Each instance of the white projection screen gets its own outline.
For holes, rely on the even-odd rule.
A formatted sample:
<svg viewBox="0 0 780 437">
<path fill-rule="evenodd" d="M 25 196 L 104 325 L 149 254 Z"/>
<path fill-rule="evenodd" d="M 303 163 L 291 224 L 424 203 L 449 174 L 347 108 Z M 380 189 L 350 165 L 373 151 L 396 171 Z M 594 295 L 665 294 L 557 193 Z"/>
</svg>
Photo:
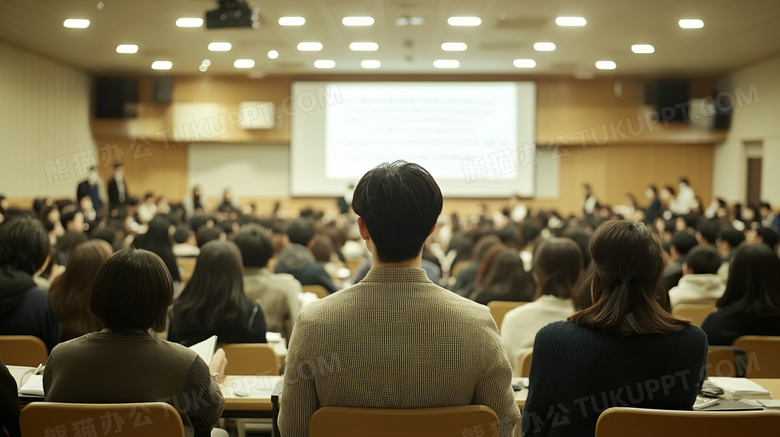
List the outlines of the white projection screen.
<svg viewBox="0 0 780 437">
<path fill-rule="evenodd" d="M 420 164 L 432 174 L 440 186 L 445 197 L 505 197 L 516 194 L 527 198 L 535 195 L 533 155 L 535 140 L 536 85 L 532 82 L 293 82 L 291 98 L 280 109 L 290 115 L 292 123 L 290 168 L 290 191 L 293 196 L 336 196 L 342 194 L 350 183 L 356 183 L 364 173 L 382 162 L 403 160 Z"/>
</svg>

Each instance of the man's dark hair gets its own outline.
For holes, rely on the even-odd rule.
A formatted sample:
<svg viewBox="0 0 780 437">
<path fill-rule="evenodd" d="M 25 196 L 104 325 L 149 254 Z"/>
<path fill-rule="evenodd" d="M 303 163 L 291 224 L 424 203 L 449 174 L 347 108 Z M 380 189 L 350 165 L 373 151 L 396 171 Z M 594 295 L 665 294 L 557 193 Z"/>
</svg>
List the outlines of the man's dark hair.
<svg viewBox="0 0 780 437">
<path fill-rule="evenodd" d="M 779 238 L 777 231 L 771 228 L 767 227 L 760 227 L 756 229 L 756 231 L 758 236 L 762 238 L 762 243 L 770 247 L 774 251 L 776 250 L 778 243 Z"/>
<path fill-rule="evenodd" d="M 220 226 L 216 225 L 210 227 L 203 225 L 197 230 L 196 235 L 196 243 L 199 248 L 201 248 L 207 243 L 214 240 L 218 240 L 220 236 L 224 231 Z"/>
<path fill-rule="evenodd" d="M 542 225 L 538 220 L 534 219 L 527 219 L 523 221 L 520 227 L 521 246 L 525 246 L 533 242 L 538 238 L 541 233 L 542 229 Z"/>
<path fill-rule="evenodd" d="M 671 246 L 675 248 L 680 255 L 687 255 L 691 249 L 692 249 L 698 244 L 694 236 L 689 233 L 685 231 L 681 231 L 674 235 L 671 242 Z"/>
<path fill-rule="evenodd" d="M 697 231 L 701 236 L 706 241 L 710 244 L 715 245 L 718 237 L 718 225 L 711 220 L 702 220 L 698 223 Z"/>
<path fill-rule="evenodd" d="M 442 210 L 443 200 L 440 188 L 429 172 L 419 165 L 402 161 L 396 161 L 392 163 L 384 163 L 369 171 L 360 179 L 353 193 L 352 207 L 356 214 L 361 217 L 377 249 L 377 256 L 381 262 L 400 262 L 416 258 L 421 252 L 423 244 L 433 229 Z"/>
<path fill-rule="evenodd" d="M 176 244 L 180 244 L 185 243 L 189 238 L 191 230 L 192 231 L 191 227 L 187 224 L 181 224 L 176 227 L 173 235 L 173 239 Z"/>
<path fill-rule="evenodd" d="M 272 257 L 274 252 L 272 242 L 266 231 L 262 226 L 250 223 L 241 227 L 239 231 L 233 236 L 232 240 L 238 247 L 241 253 L 244 267 L 266 267 L 270 258 Z"/>
<path fill-rule="evenodd" d="M 717 274 L 722 262 L 721 258 L 717 251 L 711 247 L 707 246 L 697 246 L 689 252 L 685 263 L 691 270 L 693 274 Z"/>
<path fill-rule="evenodd" d="M 44 265 L 50 253 L 51 248 L 47 232 L 40 221 L 22 216 L 0 227 L 0 266 L 8 266 L 26 273 L 32 275 Z"/>
<path fill-rule="evenodd" d="M 291 243 L 298 244 L 306 246 L 313 238 L 315 234 L 315 230 L 313 222 L 307 218 L 299 218 L 289 223 L 286 232 Z"/>
<path fill-rule="evenodd" d="M 729 244 L 730 248 L 734 249 L 745 241 L 745 237 L 744 233 L 733 228 L 728 228 L 723 230 L 719 234 L 718 239 L 725 242 Z"/>
<path fill-rule="evenodd" d="M 77 214 L 81 213 L 83 214 L 81 210 L 75 209 L 73 209 L 69 211 L 61 214 L 61 220 L 60 220 L 63 227 L 67 229 L 68 224 L 72 221 L 73 221 L 76 215 Z"/>
</svg>

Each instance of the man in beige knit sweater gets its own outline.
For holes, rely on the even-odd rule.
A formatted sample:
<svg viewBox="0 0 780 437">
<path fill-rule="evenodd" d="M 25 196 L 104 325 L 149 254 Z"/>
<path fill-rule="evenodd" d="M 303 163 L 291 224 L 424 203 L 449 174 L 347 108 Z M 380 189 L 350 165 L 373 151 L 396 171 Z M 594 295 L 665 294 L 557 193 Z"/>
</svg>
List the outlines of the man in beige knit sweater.
<svg viewBox="0 0 780 437">
<path fill-rule="evenodd" d="M 424 408 L 480 404 L 496 411 L 500 424 L 484 430 L 487 436 L 510 436 L 520 416 L 511 385 L 511 368 L 501 344 L 497 328 L 486 307 L 474 303 L 432 283 L 420 267 L 423 242 L 433 231 L 442 207 L 442 194 L 432 176 L 419 165 L 398 161 L 380 165 L 363 176 L 355 189 L 352 206 L 357 215 L 361 235 L 372 255 L 372 268 L 362 282 L 305 307 L 300 312 L 290 340 L 283 388 L 280 400 L 279 428 L 283 437 L 307 437 L 311 415 L 319 408 L 330 406 L 371 408 Z"/>
</svg>

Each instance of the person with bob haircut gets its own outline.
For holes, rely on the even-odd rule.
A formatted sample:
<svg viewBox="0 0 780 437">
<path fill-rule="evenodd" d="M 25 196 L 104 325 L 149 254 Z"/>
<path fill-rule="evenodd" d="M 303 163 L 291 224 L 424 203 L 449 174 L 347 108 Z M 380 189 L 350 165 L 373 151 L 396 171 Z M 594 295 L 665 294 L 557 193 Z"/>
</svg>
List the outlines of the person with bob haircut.
<svg viewBox="0 0 780 437">
<path fill-rule="evenodd" d="M 94 280 L 98 270 L 102 263 L 112 255 L 112 247 L 103 240 L 91 240 L 80 244 L 73 249 L 67 269 L 59 276 L 52 281 L 49 293 L 49 302 L 62 327 L 62 341 L 69 340 L 88 333 L 101 330 L 104 326 L 90 310 L 88 303 Z"/>
<path fill-rule="evenodd" d="M 40 221 L 24 216 L 12 220 L 0 226 L 0 335 L 31 335 L 40 338 L 50 351 L 60 340 L 60 327 L 48 301 L 48 292 L 38 287 L 34 280 L 34 276 L 44 270 L 50 259 L 51 247 L 47 231 Z"/>
<path fill-rule="evenodd" d="M 706 371 L 707 343 L 704 331 L 670 314 L 669 300 L 662 281 L 664 265 L 662 250 L 659 240 L 645 224 L 625 221 L 608 221 L 596 229 L 590 246 L 593 270 L 591 290 L 593 305 L 570 316 L 568 321 L 556 322 L 541 329 L 535 339 L 530 374 L 530 386 L 522 420 L 523 436 L 593 436 L 599 414 L 610 407 L 623 406 L 675 410 L 691 410 Z"/>
<path fill-rule="evenodd" d="M 709 344 L 730 346 L 736 338 L 745 335 L 780 336 L 780 260 L 766 244 L 744 244 L 737 248 L 730 263 L 728 279 L 725 292 L 715 305 L 720 309 L 706 317 L 701 328 L 707 333 Z"/>
<path fill-rule="evenodd" d="M 244 292 L 242 258 L 239 248 L 235 243 L 227 241 L 212 241 L 204 245 L 197 259 L 193 275 L 171 308 L 168 340 L 190 346 L 217 334 L 219 343 L 266 343 L 266 322 L 260 305 L 247 297 Z"/>
<path fill-rule="evenodd" d="M 158 401 L 169 403 L 180 413 L 185 429 L 185 436 L 209 436 L 213 425 L 219 420 L 224 406 L 224 401 L 217 382 L 227 363 L 222 348 L 216 351 L 210 363 L 206 364 L 195 352 L 181 345 L 151 336 L 149 330 L 164 323 L 167 310 L 173 296 L 173 282 L 163 261 L 156 255 L 146 250 L 131 248 L 120 250 L 102 264 L 95 277 L 88 307 L 107 328 L 60 344 L 52 351 L 46 364 L 43 381 L 45 400 L 51 402 L 92 403 L 125 403 Z M 201 402 L 189 402 L 196 393 Z"/>
<path fill-rule="evenodd" d="M 501 345 L 497 328 L 487 308 L 431 283 L 421 265 L 422 251 L 426 238 L 434 231 L 443 203 L 441 191 L 431 174 L 419 165 L 402 161 L 381 164 L 364 175 L 355 188 L 352 203 L 361 236 L 372 255 L 372 267 L 361 282 L 306 306 L 300 312 L 289 343 L 284 384 L 280 399 L 279 428 L 282 436 L 307 436 L 310 418 L 318 408 L 333 406 L 369 408 L 421 408 L 472 405 L 487 405 L 498 415 L 500 436 L 509 437 L 520 417 L 511 386 L 511 368 Z M 338 372 L 312 372 L 310 364 L 324 361 L 338 365 Z"/>
<path fill-rule="evenodd" d="M 542 328 L 550 323 L 564 320 L 575 312 L 574 300 L 576 287 L 579 283 L 583 267 L 583 257 L 580 249 L 576 243 L 568 238 L 549 238 L 541 242 L 537 248 L 533 263 L 533 276 L 537 283 L 537 289 L 534 301 L 509 311 L 504 317 L 501 329 L 501 338 L 511 364 L 517 374 L 519 358 L 533 347 L 536 334 Z"/>
</svg>

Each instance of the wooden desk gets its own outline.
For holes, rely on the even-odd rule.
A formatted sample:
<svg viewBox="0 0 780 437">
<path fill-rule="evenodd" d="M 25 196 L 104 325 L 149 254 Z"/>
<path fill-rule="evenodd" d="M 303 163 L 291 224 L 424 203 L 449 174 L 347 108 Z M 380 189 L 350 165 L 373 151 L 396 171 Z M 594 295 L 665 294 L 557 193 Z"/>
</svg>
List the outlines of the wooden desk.
<svg viewBox="0 0 780 437">
<path fill-rule="evenodd" d="M 276 376 L 262 375 L 258 376 L 227 376 L 224 382 L 219 385 L 225 400 L 225 405 L 222 417 L 229 418 L 272 418 L 274 409 L 272 401 L 272 393 L 282 377 Z"/>
<path fill-rule="evenodd" d="M 772 393 L 772 399 L 780 399 L 780 378 L 752 378 L 749 379 L 757 383 Z M 524 387 L 523 390 L 515 392 L 515 399 L 520 410 L 523 410 L 529 391 L 527 387 Z M 520 378 L 513 378 L 513 383 L 514 383 Z"/>
</svg>

